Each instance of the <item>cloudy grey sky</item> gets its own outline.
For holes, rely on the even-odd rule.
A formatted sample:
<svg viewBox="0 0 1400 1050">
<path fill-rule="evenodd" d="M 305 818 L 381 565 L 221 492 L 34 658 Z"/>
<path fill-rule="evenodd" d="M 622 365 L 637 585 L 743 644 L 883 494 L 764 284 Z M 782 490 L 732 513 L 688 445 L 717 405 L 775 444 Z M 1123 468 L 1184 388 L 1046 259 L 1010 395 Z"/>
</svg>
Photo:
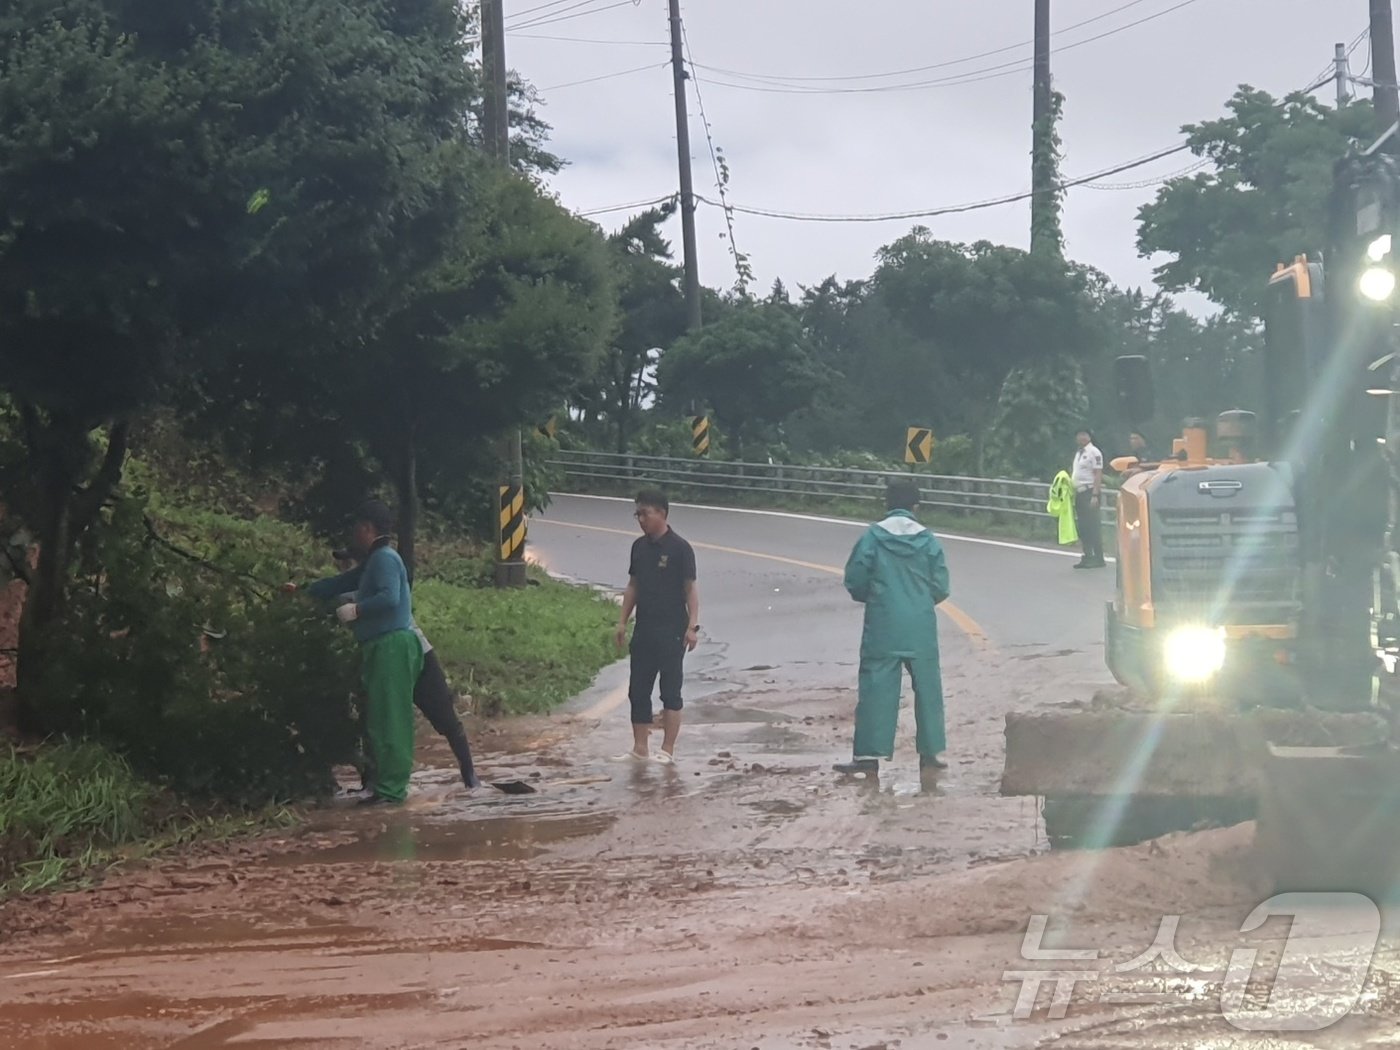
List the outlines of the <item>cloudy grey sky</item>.
<svg viewBox="0 0 1400 1050">
<path fill-rule="evenodd" d="M 842 215 L 923 210 L 1019 193 L 1028 189 L 1033 0 L 683 0 L 683 13 L 713 140 L 729 159 L 731 202 L 767 210 Z M 1052 0 L 1055 82 L 1067 98 L 1063 126 L 1066 177 L 1088 174 L 1175 145 L 1181 125 L 1217 116 L 1236 86 L 1245 82 L 1278 94 L 1304 87 L 1328 69 L 1335 42 L 1353 43 L 1366 27 L 1367 0 Z M 509 64 L 543 90 L 556 151 L 571 163 L 552 183 L 565 205 L 583 211 L 663 196 L 675 191 L 677 175 L 666 0 L 506 0 Z M 779 276 L 792 288 L 834 273 L 846 279 L 869 275 L 875 250 L 908 231 L 913 221 L 858 224 L 791 222 L 742 214 L 735 217 L 735 240 L 751 260 L 761 288 Z M 1151 265 L 1135 252 L 1135 213 L 1155 190 L 1133 185 L 1181 170 L 1194 158 L 1181 154 L 1103 181 L 1102 188 L 1073 188 L 1066 201 L 1065 228 L 1070 256 L 1103 269 L 1124 287 L 1151 283 Z M 940 238 L 1027 244 L 1029 207 L 1022 203 L 922 221 Z M 701 206 L 698 217 L 702 282 L 714 287 L 731 286 L 735 272 L 727 252 L 722 211 Z M 689 103 L 697 194 L 718 198 L 705 130 L 693 90 Z M 1351 57 L 1354 74 L 1367 67 L 1369 44 L 1362 39 Z M 610 230 L 626 217 L 622 212 L 595 217 Z M 854 78 L 934 66 L 921 72 Z"/>
</svg>

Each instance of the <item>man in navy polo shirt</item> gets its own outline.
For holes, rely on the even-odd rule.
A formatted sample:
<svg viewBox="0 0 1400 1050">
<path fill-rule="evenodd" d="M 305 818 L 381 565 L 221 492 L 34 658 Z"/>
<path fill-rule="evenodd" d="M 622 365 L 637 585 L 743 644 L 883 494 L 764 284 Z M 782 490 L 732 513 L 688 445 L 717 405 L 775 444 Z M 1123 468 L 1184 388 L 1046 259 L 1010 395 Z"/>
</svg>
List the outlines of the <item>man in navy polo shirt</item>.
<svg viewBox="0 0 1400 1050">
<path fill-rule="evenodd" d="M 698 645 L 699 611 L 695 556 L 691 545 L 669 527 L 669 502 L 663 493 L 649 489 L 637 494 L 635 516 L 643 533 L 632 545 L 629 574 L 615 640 L 620 651 L 627 643 L 627 624 L 635 610 L 636 623 L 631 642 L 631 671 L 629 687 L 633 733 L 633 750 L 616 757 L 622 761 L 649 761 L 649 735 L 653 722 L 652 691 L 659 676 L 662 707 L 663 743 L 654 761 L 670 765 L 681 724 L 683 664 L 685 654 Z"/>
</svg>

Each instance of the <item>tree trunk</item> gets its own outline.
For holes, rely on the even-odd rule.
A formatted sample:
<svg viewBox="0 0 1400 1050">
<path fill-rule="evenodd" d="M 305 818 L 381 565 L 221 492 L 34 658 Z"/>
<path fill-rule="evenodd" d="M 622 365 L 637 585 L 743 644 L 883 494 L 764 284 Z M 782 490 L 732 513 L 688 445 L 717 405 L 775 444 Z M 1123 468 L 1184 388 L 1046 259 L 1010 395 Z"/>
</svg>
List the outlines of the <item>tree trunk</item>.
<svg viewBox="0 0 1400 1050">
<path fill-rule="evenodd" d="M 625 455 L 627 451 L 627 443 L 629 435 L 627 426 L 628 418 L 627 420 L 626 408 L 617 416 L 617 425 L 616 452 L 620 455 Z"/>
<path fill-rule="evenodd" d="M 628 451 L 627 442 L 629 435 L 629 424 L 635 401 L 633 386 L 634 376 L 625 358 L 619 357 L 615 388 L 617 393 L 616 414 L 616 451 L 620 456 Z"/>
<path fill-rule="evenodd" d="M 21 616 L 17 663 L 21 726 L 27 730 L 40 729 L 38 679 L 45 657 L 46 639 L 66 605 L 68 578 L 75 550 L 84 533 L 95 524 L 103 506 L 119 482 L 128 447 L 129 421 L 118 420 L 109 427 L 107 451 L 100 467 L 86 487 L 78 487 L 90 453 L 87 430 L 78 420 L 53 413 L 44 421 L 32 405 L 20 405 L 27 448 L 35 474 L 39 505 L 34 509 L 38 558 Z"/>
<path fill-rule="evenodd" d="M 414 580 L 416 564 L 416 535 L 419 518 L 419 501 L 417 478 L 416 433 L 413 423 L 405 423 L 404 427 L 403 442 L 393 480 L 398 508 L 398 549 L 407 571 L 410 583 Z"/>
</svg>

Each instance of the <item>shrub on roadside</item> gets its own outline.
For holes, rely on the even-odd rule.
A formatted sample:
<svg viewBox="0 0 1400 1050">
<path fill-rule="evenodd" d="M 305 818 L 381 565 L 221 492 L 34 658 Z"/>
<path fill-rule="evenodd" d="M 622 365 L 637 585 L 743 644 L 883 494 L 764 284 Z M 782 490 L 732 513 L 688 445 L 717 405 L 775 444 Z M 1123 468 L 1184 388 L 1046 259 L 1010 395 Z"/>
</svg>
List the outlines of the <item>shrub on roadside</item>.
<svg viewBox="0 0 1400 1050">
<path fill-rule="evenodd" d="M 87 576 L 79 580 L 60 621 L 43 641 L 38 712 L 49 732 L 99 741 L 127 758 L 135 770 L 183 793 L 251 804 L 329 791 L 331 766 L 354 758 L 358 736 L 350 701 L 356 664 L 350 639 L 320 610 L 303 601 L 279 595 L 269 584 L 290 574 L 318 574 L 325 569 L 303 564 L 316 549 L 304 534 L 262 522 L 240 522 L 207 514 L 200 529 L 187 523 L 180 546 L 194 557 L 180 555 L 152 536 L 146 525 L 147 501 L 138 495 L 118 498 L 86 551 Z"/>
</svg>

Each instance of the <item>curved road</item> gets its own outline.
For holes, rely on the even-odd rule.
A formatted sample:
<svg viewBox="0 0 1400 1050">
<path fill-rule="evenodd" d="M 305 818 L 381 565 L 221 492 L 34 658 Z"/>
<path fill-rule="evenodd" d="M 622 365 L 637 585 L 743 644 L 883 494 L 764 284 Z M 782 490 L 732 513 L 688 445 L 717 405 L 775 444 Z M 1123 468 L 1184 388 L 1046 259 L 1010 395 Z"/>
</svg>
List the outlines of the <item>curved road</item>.
<svg viewBox="0 0 1400 1050">
<path fill-rule="evenodd" d="M 864 524 L 840 519 L 682 505 L 675 505 L 671 515 L 672 527 L 696 546 L 707 656 L 731 674 L 753 666 L 771 667 L 783 683 L 852 686 L 862 613 L 840 584 L 843 565 Z M 1110 683 L 1102 658 L 1103 605 L 1112 596 L 1112 569 L 1078 573 L 1070 568 L 1078 553 L 1027 544 L 940 534 L 949 560 L 953 594 L 941 617 L 944 668 L 952 677 L 995 665 L 1014 668 L 1007 660 L 1037 661 L 1005 686 L 1043 690 L 1047 699 L 1087 699 L 1094 688 Z M 618 589 L 625 585 L 628 546 L 638 533 L 627 500 L 584 496 L 558 496 L 546 513 L 533 518 L 529 544 L 535 558 L 554 573 Z"/>
</svg>

